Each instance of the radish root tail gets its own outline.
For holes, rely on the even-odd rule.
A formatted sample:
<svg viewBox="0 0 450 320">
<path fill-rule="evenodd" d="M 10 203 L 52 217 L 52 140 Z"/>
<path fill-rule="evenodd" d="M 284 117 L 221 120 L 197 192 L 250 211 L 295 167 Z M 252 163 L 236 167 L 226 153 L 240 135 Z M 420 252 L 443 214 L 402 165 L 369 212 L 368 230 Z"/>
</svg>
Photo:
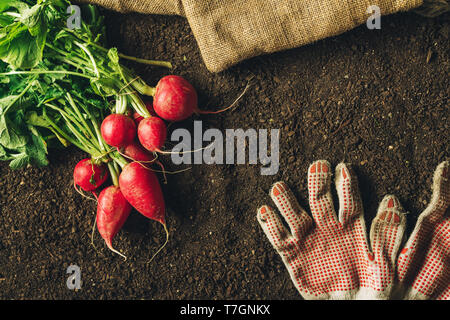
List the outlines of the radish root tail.
<svg viewBox="0 0 450 320">
<path fill-rule="evenodd" d="M 140 160 L 136 160 L 133 158 L 121 152 L 119 148 L 117 148 L 117 152 L 122 156 L 134 162 L 136 162 L 140 164 L 147 164 L 147 163 L 151 164 L 155 162 L 156 161 L 158 156 L 157 153 L 154 153 L 155 157 L 153 160 L 146 161 Z"/>
<path fill-rule="evenodd" d="M 156 150 L 158 153 L 165 154 L 179 154 L 194 153 L 203 150 L 205 150 L 213 146 L 214 144 L 214 142 L 211 143 L 205 147 L 200 148 L 195 150 L 179 151 L 163 151 L 158 149 Z"/>
<path fill-rule="evenodd" d="M 108 248 L 113 252 L 119 255 L 124 258 L 124 261 L 128 260 L 127 259 L 127 257 L 123 254 L 117 250 L 113 248 L 111 244 L 107 244 Z"/>
<path fill-rule="evenodd" d="M 164 166 L 160 161 L 156 161 L 156 162 L 161 168 L 163 175 L 164 180 L 164 184 L 167 184 L 166 170 L 165 170 Z"/>
<path fill-rule="evenodd" d="M 166 239 L 164 244 L 155 252 L 151 258 L 147 263 L 148 264 L 152 262 L 153 260 L 163 248 L 167 245 L 169 238 L 169 233 L 167 227 L 168 226 L 164 223 L 161 223 L 163 226 L 166 233 Z"/>
<path fill-rule="evenodd" d="M 254 78 L 253 77 L 249 80 L 248 80 L 247 84 L 243 91 L 235 100 L 232 104 L 225 108 L 217 111 L 211 111 L 201 110 L 197 110 L 197 113 L 202 114 L 216 114 L 221 113 L 230 109 L 233 108 L 236 104 L 244 95 L 250 87 L 251 85 L 250 81 Z"/>
<path fill-rule="evenodd" d="M 157 170 L 149 168 L 146 169 L 148 169 L 155 172 L 162 173 L 163 173 L 165 177 L 165 174 L 176 174 L 193 169 L 190 167 L 187 168 L 174 171 L 158 170 Z"/>
<path fill-rule="evenodd" d="M 95 216 L 94 219 L 94 221 L 91 234 L 91 244 L 96 252 L 98 253 L 96 254 L 100 254 L 100 253 L 94 243 L 94 238 L 96 223 L 96 217 L 98 216 Z"/>
<path fill-rule="evenodd" d="M 76 183 L 75 185 L 75 181 L 73 185 L 74 187 L 74 188 L 76 191 L 78 193 L 83 197 L 93 201 L 97 201 L 97 200 L 91 197 L 87 196 L 79 189 L 78 190 Z"/>
<path fill-rule="evenodd" d="M 191 167 L 174 171 L 167 171 L 164 166 L 160 161 L 156 161 L 156 165 L 157 164 L 160 166 L 161 170 L 157 170 L 147 166 L 143 164 L 138 161 L 135 161 L 138 163 L 143 167 L 148 170 L 159 173 L 162 173 L 163 175 L 164 180 L 164 184 L 167 184 L 167 174 L 177 174 L 182 172 L 187 171 L 191 169 Z"/>
</svg>

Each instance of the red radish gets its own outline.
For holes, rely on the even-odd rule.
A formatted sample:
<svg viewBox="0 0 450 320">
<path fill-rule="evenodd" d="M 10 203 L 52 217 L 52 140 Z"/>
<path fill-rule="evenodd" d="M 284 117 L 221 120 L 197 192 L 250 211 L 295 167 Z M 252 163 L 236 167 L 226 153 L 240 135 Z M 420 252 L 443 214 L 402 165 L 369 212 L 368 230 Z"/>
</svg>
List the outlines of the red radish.
<svg viewBox="0 0 450 320">
<path fill-rule="evenodd" d="M 140 124 L 138 123 L 142 122 L 140 121 L 144 119 L 139 113 L 135 112 L 133 114 L 133 118 L 137 126 L 138 125 Z"/>
<path fill-rule="evenodd" d="M 225 111 L 233 107 L 237 102 L 245 93 L 249 86 L 249 84 L 237 99 L 229 106 L 223 109 L 216 111 L 206 111 L 198 109 L 198 97 L 195 88 L 186 80 L 179 76 L 173 75 L 169 75 L 160 79 L 157 85 L 153 90 L 153 108 L 157 115 L 166 120 L 171 121 L 181 121 L 190 117 L 193 113 L 202 114 L 217 114 Z"/>
<path fill-rule="evenodd" d="M 153 108 L 153 106 L 151 102 L 149 101 L 147 102 L 145 102 L 146 107 L 149 112 L 151 116 L 156 116 L 156 114 Z M 144 119 L 139 113 L 135 112 L 133 114 L 133 118 L 137 126 L 138 124 L 139 126 L 140 121 Z"/>
<path fill-rule="evenodd" d="M 156 174 L 152 171 L 144 167 L 137 162 L 131 162 L 123 167 L 122 171 L 119 177 L 119 185 L 125 198 L 138 212 L 149 218 L 165 224 L 165 204 L 162 191 L 159 184 Z"/>
<path fill-rule="evenodd" d="M 161 162 L 157 160 L 155 155 L 144 148 L 142 146 L 139 142 L 135 141 L 129 145 L 124 148 L 122 152 L 118 152 L 127 158 L 128 158 L 134 161 L 142 163 L 155 163 L 159 165 L 164 176 L 164 183 L 167 184 L 166 171 L 164 166 Z"/>
<path fill-rule="evenodd" d="M 104 165 L 98 165 L 94 163 L 91 159 L 87 158 L 82 160 L 75 166 L 73 175 L 74 181 L 74 185 L 79 186 L 85 191 L 92 191 L 96 189 L 105 182 L 108 177 L 108 172 Z"/>
<path fill-rule="evenodd" d="M 138 137 L 140 142 L 143 147 L 150 151 L 155 152 L 161 152 L 161 149 L 165 142 L 167 135 L 167 128 L 163 120 L 157 117 L 150 117 L 144 119 L 139 123 L 138 130 Z"/>
<path fill-rule="evenodd" d="M 161 78 L 156 87 L 153 102 L 153 107 L 156 113 L 162 118 L 169 121 L 181 121 L 190 117 L 194 112 L 198 112 L 198 99 L 197 94 L 193 86 L 185 79 L 179 76 L 172 75 Z"/>
<path fill-rule="evenodd" d="M 147 218 L 157 221 L 162 224 L 166 233 L 166 241 L 163 245 L 153 256 L 149 262 L 161 251 L 163 247 L 167 244 L 169 235 L 166 224 L 165 217 L 165 204 L 163 194 L 157 178 L 154 172 L 144 167 L 137 162 L 131 162 L 123 167 L 122 171 L 119 177 L 119 185 L 125 199 L 139 212 Z"/>
<path fill-rule="evenodd" d="M 131 118 L 121 114 L 111 114 L 104 119 L 101 125 L 101 133 L 103 138 L 108 145 L 116 147 L 123 147 L 131 143 L 134 139 L 136 135 L 136 124 Z"/>
<path fill-rule="evenodd" d="M 152 116 L 156 116 L 157 115 L 153 107 L 153 103 L 150 101 L 146 101 L 145 104 L 147 109 Z"/>
<path fill-rule="evenodd" d="M 126 259 L 126 257 L 115 249 L 112 247 L 112 241 L 115 236 L 122 227 L 129 215 L 132 209 L 131 205 L 128 202 L 123 195 L 119 187 L 115 186 L 111 186 L 103 189 L 98 198 L 97 214 L 96 221 L 98 230 L 110 250 L 118 254 Z"/>
<path fill-rule="evenodd" d="M 135 141 L 134 141 L 128 145 L 124 148 L 123 147 L 123 152 L 126 156 L 134 161 L 145 162 L 151 162 L 155 160 L 155 156 L 150 152 L 141 146 L 139 142 Z"/>
</svg>

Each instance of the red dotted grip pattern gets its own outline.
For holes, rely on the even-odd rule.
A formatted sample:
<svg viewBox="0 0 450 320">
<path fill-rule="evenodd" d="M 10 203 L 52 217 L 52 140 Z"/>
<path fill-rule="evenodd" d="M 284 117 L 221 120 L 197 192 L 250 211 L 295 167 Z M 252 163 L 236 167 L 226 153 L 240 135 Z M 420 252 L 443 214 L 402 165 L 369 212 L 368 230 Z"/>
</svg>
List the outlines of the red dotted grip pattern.
<svg viewBox="0 0 450 320">
<path fill-rule="evenodd" d="M 405 299 L 427 299 L 450 300 L 450 274 L 449 270 L 450 258 L 450 222 L 449 218 L 450 190 L 449 167 L 448 162 L 443 162 L 437 167 L 434 177 L 432 200 L 427 208 L 419 217 L 415 228 L 405 246 L 401 251 L 398 260 L 398 278 L 403 289 L 406 290 Z"/>
</svg>

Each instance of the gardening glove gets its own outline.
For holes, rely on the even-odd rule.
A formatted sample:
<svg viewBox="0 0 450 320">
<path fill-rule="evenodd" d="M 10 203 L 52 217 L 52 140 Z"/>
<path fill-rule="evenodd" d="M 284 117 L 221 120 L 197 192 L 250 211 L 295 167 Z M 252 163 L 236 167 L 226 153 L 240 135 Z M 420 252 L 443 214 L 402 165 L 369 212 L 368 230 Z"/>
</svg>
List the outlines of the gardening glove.
<svg viewBox="0 0 450 320">
<path fill-rule="evenodd" d="M 450 300 L 450 222 L 449 215 L 450 195 L 449 162 L 443 162 L 437 168 L 434 174 L 432 190 L 433 190 L 431 202 L 420 216 L 412 233 L 401 252 L 398 259 L 397 266 L 398 280 L 399 278 L 401 295 L 405 299 L 427 299 Z"/>
<path fill-rule="evenodd" d="M 372 224 L 370 232 L 371 250 L 367 242 L 363 210 L 355 175 L 344 163 L 339 164 L 336 169 L 336 187 L 339 199 L 339 216 L 335 214 L 330 188 L 331 175 L 329 162 L 320 160 L 313 163 L 308 170 L 309 203 L 312 213 L 312 218 L 299 205 L 284 182 L 276 182 L 269 193 L 290 229 L 289 232 L 277 214 L 267 205 L 258 209 L 257 219 L 269 240 L 280 255 L 297 289 L 305 299 L 386 299 L 390 298 L 395 272 L 395 264 L 405 225 L 405 217 L 398 201 L 394 196 L 386 196 L 380 204 L 377 215 Z"/>
</svg>

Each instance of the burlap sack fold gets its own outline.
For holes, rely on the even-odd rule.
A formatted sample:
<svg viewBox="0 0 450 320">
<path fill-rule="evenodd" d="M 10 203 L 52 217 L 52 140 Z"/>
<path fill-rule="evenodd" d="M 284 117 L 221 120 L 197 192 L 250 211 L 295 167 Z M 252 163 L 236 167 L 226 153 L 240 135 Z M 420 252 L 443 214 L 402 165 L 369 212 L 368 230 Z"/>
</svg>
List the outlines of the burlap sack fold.
<svg viewBox="0 0 450 320">
<path fill-rule="evenodd" d="M 143 13 L 180 15 L 186 17 L 197 41 L 204 61 L 208 69 L 213 72 L 219 72 L 243 60 L 262 54 L 270 53 L 301 46 L 327 37 L 340 34 L 366 22 L 372 13 L 367 13 L 368 7 L 374 5 L 378 6 L 382 15 L 390 14 L 401 11 L 406 11 L 421 6 L 424 0 L 80 0 L 84 2 L 95 3 L 120 12 L 129 12 L 133 11 Z"/>
</svg>

